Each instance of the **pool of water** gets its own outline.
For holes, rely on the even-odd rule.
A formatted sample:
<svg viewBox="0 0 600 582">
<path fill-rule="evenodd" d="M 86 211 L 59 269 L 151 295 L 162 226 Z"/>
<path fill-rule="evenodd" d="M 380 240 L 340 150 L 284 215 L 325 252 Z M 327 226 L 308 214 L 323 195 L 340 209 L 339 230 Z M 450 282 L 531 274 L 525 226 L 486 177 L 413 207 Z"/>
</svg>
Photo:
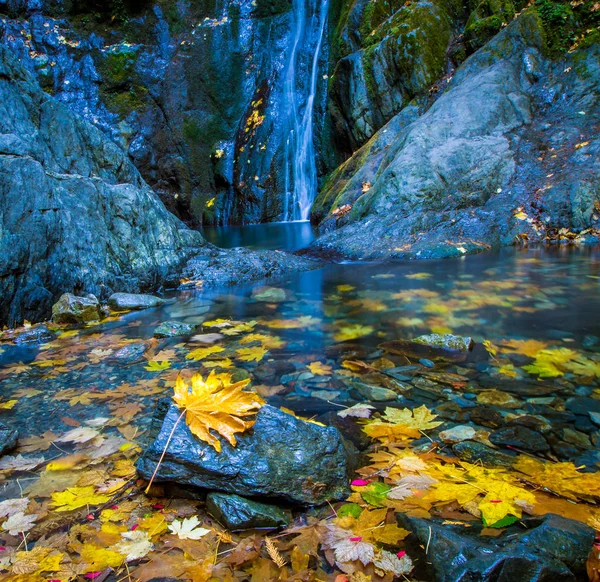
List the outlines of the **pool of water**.
<svg viewBox="0 0 600 582">
<path fill-rule="evenodd" d="M 581 358 L 600 371 L 600 254 L 598 250 L 507 250 L 455 260 L 385 264 L 355 264 L 333 265 L 307 273 L 295 274 L 265 290 L 260 284 L 182 293 L 171 296 L 168 304 L 156 309 L 114 316 L 104 323 L 79 330 L 58 330 L 58 339 L 40 346 L 3 345 L 0 355 L 0 393 L 3 401 L 18 400 L 15 407 L 0 411 L 2 421 L 19 425 L 22 435 L 38 435 L 48 430 L 58 434 L 88 418 L 110 417 L 146 429 L 157 398 L 169 394 L 178 375 L 207 374 L 213 370 L 251 378 L 253 384 L 267 399 L 315 414 L 364 400 L 352 387 L 352 372 L 343 366 L 347 360 L 376 362 L 381 366 L 405 367 L 406 382 L 415 384 L 415 376 L 431 373 L 428 366 L 383 352 L 378 346 L 383 342 L 413 337 L 432 332 L 471 336 L 480 346 L 485 339 L 502 352 L 459 369 L 473 382 L 502 389 L 503 383 L 539 378 L 522 367 L 532 362 L 532 349 L 572 349 L 571 359 Z M 562 370 L 559 377 L 543 379 L 543 383 L 561 382 L 574 391 L 599 389 L 598 376 Z M 156 327 L 167 320 L 198 325 L 192 336 L 166 339 L 152 338 Z M 436 370 L 457 372 L 442 363 Z M 216 346 L 212 355 L 201 349 Z"/>
<path fill-rule="evenodd" d="M 316 237 L 313 227 L 308 221 L 297 221 L 293 222 L 285 222 L 238 226 L 212 227 L 204 227 L 202 231 L 203 236 L 211 243 L 222 248 L 246 247 L 255 250 L 263 249 L 274 250 L 296 251 L 308 246 Z"/>
</svg>

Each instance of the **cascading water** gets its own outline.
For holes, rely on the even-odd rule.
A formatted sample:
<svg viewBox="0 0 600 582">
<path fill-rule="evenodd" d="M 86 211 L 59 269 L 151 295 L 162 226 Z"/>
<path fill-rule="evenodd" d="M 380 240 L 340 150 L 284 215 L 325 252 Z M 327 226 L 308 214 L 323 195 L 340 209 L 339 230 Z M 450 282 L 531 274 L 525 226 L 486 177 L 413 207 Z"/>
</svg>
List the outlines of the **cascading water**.
<svg viewBox="0 0 600 582">
<path fill-rule="evenodd" d="M 282 111 L 287 122 L 285 129 L 288 133 L 285 144 L 285 176 L 284 221 L 308 220 L 311 207 L 317 191 L 317 177 L 313 139 L 314 104 L 317 90 L 319 59 L 327 18 L 328 0 L 293 0 L 292 24 L 294 32 L 286 66 L 284 78 Z M 308 78 L 308 83 L 300 81 Z"/>
</svg>

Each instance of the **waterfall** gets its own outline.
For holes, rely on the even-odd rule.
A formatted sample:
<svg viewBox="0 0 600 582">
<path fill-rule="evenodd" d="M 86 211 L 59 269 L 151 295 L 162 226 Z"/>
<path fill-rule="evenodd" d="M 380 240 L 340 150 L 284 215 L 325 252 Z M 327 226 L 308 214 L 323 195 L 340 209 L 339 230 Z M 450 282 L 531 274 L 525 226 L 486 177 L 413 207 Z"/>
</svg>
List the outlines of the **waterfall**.
<svg viewBox="0 0 600 582">
<path fill-rule="evenodd" d="M 283 215 L 285 221 L 308 220 L 311 207 L 317 192 L 317 176 L 313 138 L 314 103 L 317 90 L 319 56 L 321 50 L 327 17 L 328 0 L 293 0 L 292 25 L 294 33 L 288 56 L 283 82 L 283 99 L 282 108 L 286 122 L 283 126 L 287 134 L 284 151 L 285 165 L 285 186 Z M 301 82 L 304 74 L 304 79 L 308 78 L 308 85 Z"/>
</svg>

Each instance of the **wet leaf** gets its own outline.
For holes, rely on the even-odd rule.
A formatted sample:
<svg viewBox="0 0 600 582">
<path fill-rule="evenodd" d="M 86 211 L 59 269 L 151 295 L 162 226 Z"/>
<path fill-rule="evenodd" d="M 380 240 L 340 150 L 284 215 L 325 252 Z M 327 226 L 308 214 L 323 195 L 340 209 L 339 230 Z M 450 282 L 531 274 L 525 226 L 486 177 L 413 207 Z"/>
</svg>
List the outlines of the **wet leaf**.
<svg viewBox="0 0 600 582">
<path fill-rule="evenodd" d="M 242 348 L 235 351 L 238 355 L 238 359 L 248 362 L 254 361 L 258 362 L 262 360 L 268 352 L 266 349 L 261 346 L 256 347 Z"/>
<path fill-rule="evenodd" d="M 197 516 L 193 516 L 182 520 L 176 520 L 171 523 L 168 528 L 172 534 L 177 535 L 179 539 L 186 539 L 197 540 L 209 533 L 211 533 L 212 530 L 199 527 L 200 521 Z"/>
<path fill-rule="evenodd" d="M 108 501 L 111 496 L 96 493 L 94 487 L 89 486 L 87 487 L 72 487 L 65 490 L 66 491 L 52 493 L 52 499 L 51 506 L 57 511 L 69 511 L 90 505 L 99 505 Z"/>
</svg>

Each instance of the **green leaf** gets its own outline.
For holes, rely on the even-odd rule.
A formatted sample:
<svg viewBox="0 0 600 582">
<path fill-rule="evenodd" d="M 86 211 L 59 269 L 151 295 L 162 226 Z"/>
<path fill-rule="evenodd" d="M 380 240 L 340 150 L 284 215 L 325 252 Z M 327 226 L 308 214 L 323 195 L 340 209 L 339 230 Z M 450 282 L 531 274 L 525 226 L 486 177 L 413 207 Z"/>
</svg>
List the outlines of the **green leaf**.
<svg viewBox="0 0 600 582">
<path fill-rule="evenodd" d="M 359 517 L 363 510 L 361 506 L 355 503 L 346 503 L 340 507 L 337 511 L 338 517 L 345 517 L 350 516 L 356 519 Z"/>
<path fill-rule="evenodd" d="M 363 488 L 361 492 L 361 496 L 364 501 L 370 505 L 377 507 L 382 507 L 386 505 L 382 501 L 386 498 L 388 493 L 391 489 L 391 486 L 381 482 L 374 482 Z"/>
</svg>

